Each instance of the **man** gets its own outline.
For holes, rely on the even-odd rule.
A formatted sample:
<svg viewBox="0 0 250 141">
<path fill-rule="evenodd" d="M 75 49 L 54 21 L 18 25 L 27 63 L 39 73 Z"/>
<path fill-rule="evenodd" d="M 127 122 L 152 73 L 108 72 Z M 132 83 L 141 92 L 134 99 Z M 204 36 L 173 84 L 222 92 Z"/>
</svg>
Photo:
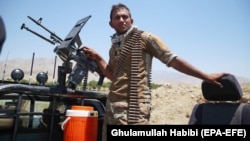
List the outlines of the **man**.
<svg viewBox="0 0 250 141">
<path fill-rule="evenodd" d="M 151 72 L 152 58 L 155 57 L 168 66 L 188 75 L 193 76 L 219 86 L 219 88 L 223 86 L 215 80 L 225 75 L 225 73 L 207 74 L 196 68 L 172 52 L 160 38 L 152 34 L 145 31 L 142 31 L 133 26 L 133 20 L 129 8 L 123 4 L 116 4 L 118 5 L 113 5 L 110 14 L 110 25 L 116 32 L 112 37 L 112 46 L 110 49 L 109 54 L 110 58 L 108 63 L 94 50 L 86 46 L 82 48 L 86 55 L 92 59 L 95 60 L 105 76 L 112 81 L 110 88 L 110 90 L 106 104 L 106 116 L 104 120 L 104 130 L 103 134 L 106 134 L 105 129 L 105 125 L 110 124 L 124 125 L 133 124 L 148 124 L 150 116 L 151 108 L 150 77 Z"/>
</svg>

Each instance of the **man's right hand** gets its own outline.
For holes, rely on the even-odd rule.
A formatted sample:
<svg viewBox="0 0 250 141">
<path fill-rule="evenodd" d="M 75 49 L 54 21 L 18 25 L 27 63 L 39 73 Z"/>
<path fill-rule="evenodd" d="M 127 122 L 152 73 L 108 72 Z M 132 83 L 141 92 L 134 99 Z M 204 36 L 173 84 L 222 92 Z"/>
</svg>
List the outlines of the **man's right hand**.
<svg viewBox="0 0 250 141">
<path fill-rule="evenodd" d="M 81 49 L 85 52 L 84 53 L 86 56 L 87 57 L 96 61 L 98 61 L 100 57 L 98 53 L 93 49 L 89 47 L 85 46 L 84 45 Z"/>
</svg>

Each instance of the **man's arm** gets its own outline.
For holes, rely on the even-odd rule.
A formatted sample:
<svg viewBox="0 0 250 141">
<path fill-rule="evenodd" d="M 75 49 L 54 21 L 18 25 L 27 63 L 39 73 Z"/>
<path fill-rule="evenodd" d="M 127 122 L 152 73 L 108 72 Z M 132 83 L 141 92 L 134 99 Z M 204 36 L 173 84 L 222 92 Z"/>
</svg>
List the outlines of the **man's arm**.
<svg viewBox="0 0 250 141">
<path fill-rule="evenodd" d="M 99 55 L 99 57 L 97 57 L 97 59 L 95 61 L 101 70 L 104 76 L 111 80 L 112 82 L 114 78 L 111 72 L 109 71 L 108 66 L 108 65 L 104 59 Z"/>
<path fill-rule="evenodd" d="M 201 79 L 210 83 L 215 84 L 221 87 L 222 87 L 221 82 L 220 84 L 217 80 L 221 77 L 227 74 L 225 73 L 208 74 L 207 74 L 203 72 L 189 63 L 183 59 L 179 57 L 176 57 L 176 58 L 172 60 L 169 64 L 169 66 L 174 68 L 176 70 L 185 74 Z"/>
<path fill-rule="evenodd" d="M 85 47 L 82 48 L 82 49 L 84 52 L 86 56 L 87 57 L 88 57 L 94 60 L 97 64 L 100 69 L 105 77 L 106 77 L 112 81 L 113 81 L 114 78 L 111 72 L 109 71 L 107 62 L 93 49 L 85 46 Z"/>
</svg>

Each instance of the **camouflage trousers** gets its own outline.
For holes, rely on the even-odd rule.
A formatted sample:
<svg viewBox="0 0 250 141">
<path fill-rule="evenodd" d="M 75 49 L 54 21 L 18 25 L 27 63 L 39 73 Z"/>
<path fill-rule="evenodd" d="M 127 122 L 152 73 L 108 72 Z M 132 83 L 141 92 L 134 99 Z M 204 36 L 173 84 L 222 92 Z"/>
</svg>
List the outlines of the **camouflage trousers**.
<svg viewBox="0 0 250 141">
<path fill-rule="evenodd" d="M 107 141 L 107 125 L 128 125 L 128 118 L 127 114 L 128 108 L 128 103 L 125 101 L 119 102 L 115 102 L 111 103 L 108 99 L 106 102 L 106 111 L 104 120 L 103 124 L 102 135 L 102 141 Z M 149 121 L 150 117 L 151 107 L 150 103 L 139 103 L 140 111 L 139 117 L 140 117 L 137 123 L 133 124 L 136 125 L 144 125 L 149 124 Z"/>
</svg>

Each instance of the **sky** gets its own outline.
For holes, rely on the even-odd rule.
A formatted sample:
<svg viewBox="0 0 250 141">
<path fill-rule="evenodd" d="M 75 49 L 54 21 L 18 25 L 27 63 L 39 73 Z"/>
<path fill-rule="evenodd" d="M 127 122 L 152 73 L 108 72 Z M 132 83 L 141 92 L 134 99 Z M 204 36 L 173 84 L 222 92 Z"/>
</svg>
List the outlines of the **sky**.
<svg viewBox="0 0 250 141">
<path fill-rule="evenodd" d="M 135 26 L 142 30 L 150 32 L 160 37 L 168 46 L 173 52 L 204 72 L 209 73 L 225 72 L 244 77 L 250 78 L 250 58 L 250 0 L 143 0 L 78 0 L 0 0 L 0 15 L 4 21 L 7 34 L 0 57 L 0 61 L 4 61 L 21 58 L 27 59 L 32 58 L 33 53 L 35 53 L 35 58 L 53 58 L 57 55 L 53 51 L 56 46 L 31 33 L 25 29 L 21 30 L 21 25 L 24 23 L 26 27 L 50 39 L 50 33 L 49 33 L 26 17 L 29 16 L 37 20 L 42 17 L 41 24 L 60 37 L 64 39 L 77 21 L 91 15 L 91 17 L 82 29 L 79 35 L 84 45 L 94 48 L 98 52 L 108 61 L 108 53 L 111 43 L 110 36 L 115 32 L 109 25 L 109 17 L 111 6 L 118 3 L 124 3 L 130 8 Z M 176 71 L 167 67 L 158 60 L 154 58 L 153 65 L 153 71 L 163 70 L 172 71 Z M 0 66 L 1 71 L 5 66 Z"/>
</svg>

